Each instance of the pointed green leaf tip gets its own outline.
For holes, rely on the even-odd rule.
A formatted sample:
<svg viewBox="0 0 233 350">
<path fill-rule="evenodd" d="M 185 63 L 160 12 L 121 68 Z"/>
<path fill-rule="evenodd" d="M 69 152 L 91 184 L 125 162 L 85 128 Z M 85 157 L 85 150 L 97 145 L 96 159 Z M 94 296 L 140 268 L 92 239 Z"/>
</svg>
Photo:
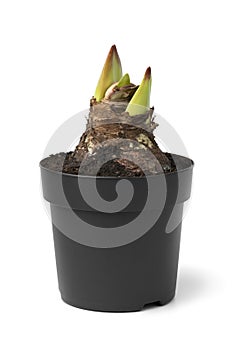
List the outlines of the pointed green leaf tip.
<svg viewBox="0 0 233 350">
<path fill-rule="evenodd" d="M 119 81 L 117 85 L 118 88 L 126 86 L 130 84 L 130 78 L 128 73 L 126 73 Z"/>
<path fill-rule="evenodd" d="M 151 69 L 149 66 L 146 71 L 143 79 L 139 87 L 130 101 L 130 102 L 127 107 L 126 112 L 128 112 L 130 116 L 132 116 L 146 113 L 150 107 L 150 97 L 152 80 L 151 73 Z"/>
<path fill-rule="evenodd" d="M 99 79 L 94 96 L 97 102 L 101 101 L 101 100 L 104 96 L 106 91 L 113 83 L 117 82 L 121 79 L 122 75 L 122 71 L 121 62 L 115 45 L 113 45 L 110 50 L 109 52 Z"/>
</svg>

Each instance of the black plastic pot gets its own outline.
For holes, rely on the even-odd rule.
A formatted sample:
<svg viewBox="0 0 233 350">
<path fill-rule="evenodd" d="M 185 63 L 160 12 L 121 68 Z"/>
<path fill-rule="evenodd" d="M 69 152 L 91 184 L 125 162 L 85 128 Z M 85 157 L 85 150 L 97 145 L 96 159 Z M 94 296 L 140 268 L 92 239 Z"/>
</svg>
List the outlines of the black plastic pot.
<svg viewBox="0 0 233 350">
<path fill-rule="evenodd" d="M 177 172 L 141 178 L 129 178 L 123 182 L 119 197 L 124 193 L 124 203 L 133 187 L 133 198 L 121 211 L 110 208 L 117 196 L 117 185 L 121 178 L 108 177 L 95 177 L 71 175 L 52 171 L 41 166 L 42 184 L 44 198 L 50 203 L 52 220 L 59 285 L 62 299 L 67 303 L 74 306 L 87 309 L 103 311 L 132 311 L 141 310 L 146 304 L 155 303 L 162 306 L 172 300 L 175 294 L 183 207 L 184 202 L 190 197 L 193 163 L 189 158 L 173 155 L 176 160 L 182 160 L 183 165 Z M 109 206 L 98 209 L 98 201 L 92 196 L 96 195 L 92 189 L 95 184 L 100 195 Z M 95 203 L 92 207 L 88 202 Z"/>
</svg>

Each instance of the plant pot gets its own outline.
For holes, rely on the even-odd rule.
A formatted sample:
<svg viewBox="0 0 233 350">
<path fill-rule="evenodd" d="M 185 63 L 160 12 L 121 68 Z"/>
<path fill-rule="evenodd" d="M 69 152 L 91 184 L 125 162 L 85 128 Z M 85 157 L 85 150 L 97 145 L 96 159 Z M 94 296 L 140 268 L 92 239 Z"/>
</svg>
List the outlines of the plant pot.
<svg viewBox="0 0 233 350">
<path fill-rule="evenodd" d="M 190 198 L 193 165 L 192 161 L 184 157 L 173 155 L 174 159 L 182 161 L 183 165 L 176 172 L 140 178 L 129 178 L 125 179 L 114 177 L 97 177 L 73 175 L 56 172 L 41 166 L 42 183 L 44 199 L 50 202 L 59 286 L 62 298 L 66 303 L 80 308 L 103 311 L 132 311 L 141 310 L 146 304 L 155 303 L 162 306 L 172 300 L 175 294 L 183 207 L 184 202 Z M 101 197 L 96 199 L 95 185 Z M 121 197 L 121 203 L 116 201 Z M 124 208 L 119 209 L 119 205 Z"/>
</svg>

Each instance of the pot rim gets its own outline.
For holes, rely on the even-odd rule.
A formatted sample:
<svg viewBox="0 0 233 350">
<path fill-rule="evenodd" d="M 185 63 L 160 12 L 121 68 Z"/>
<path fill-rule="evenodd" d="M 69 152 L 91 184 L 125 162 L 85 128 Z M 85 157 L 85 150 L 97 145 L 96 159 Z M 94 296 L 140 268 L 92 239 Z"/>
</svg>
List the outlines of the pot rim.
<svg viewBox="0 0 233 350">
<path fill-rule="evenodd" d="M 143 177 L 117 176 L 100 176 L 88 175 L 72 174 L 59 171 L 50 169 L 46 167 L 41 165 L 42 162 L 45 158 L 49 158 L 47 157 L 43 158 L 39 163 L 40 168 L 47 171 L 51 173 L 60 174 L 64 176 L 80 178 L 87 179 L 99 179 L 108 180 L 113 179 L 117 180 L 122 179 L 131 179 L 129 180 L 135 179 L 139 180 L 140 179 L 151 178 L 156 177 L 160 175 L 163 175 L 168 176 L 173 174 L 180 173 L 184 172 L 193 168 L 195 164 L 193 160 L 190 158 L 180 155 L 172 153 L 169 154 L 180 157 L 188 160 L 192 163 L 190 165 L 184 168 L 171 172 L 163 173 L 165 172 L 160 172 L 156 174 L 144 176 Z"/>
</svg>

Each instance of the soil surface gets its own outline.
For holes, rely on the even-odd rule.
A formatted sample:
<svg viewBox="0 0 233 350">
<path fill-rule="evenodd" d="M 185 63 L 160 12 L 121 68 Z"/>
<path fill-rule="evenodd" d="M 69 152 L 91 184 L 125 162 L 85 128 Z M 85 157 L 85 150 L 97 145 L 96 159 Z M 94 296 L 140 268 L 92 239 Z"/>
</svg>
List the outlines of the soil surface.
<svg viewBox="0 0 233 350">
<path fill-rule="evenodd" d="M 109 161 L 102 165 L 97 174 L 97 176 L 105 176 L 128 177 L 141 177 L 145 176 L 144 172 L 135 164 L 123 159 L 114 159 L 116 160 Z M 46 158 L 41 161 L 41 166 L 49 169 L 55 171 L 76 175 L 80 174 L 79 170 L 81 162 L 77 161 L 73 156 L 73 152 L 66 153 L 62 152 L 50 156 Z M 165 153 L 172 165 L 171 170 L 163 171 L 166 173 L 184 169 L 191 166 L 191 161 L 187 158 L 175 155 L 169 153 Z M 94 174 L 82 174 L 83 175 L 96 175 Z"/>
</svg>

